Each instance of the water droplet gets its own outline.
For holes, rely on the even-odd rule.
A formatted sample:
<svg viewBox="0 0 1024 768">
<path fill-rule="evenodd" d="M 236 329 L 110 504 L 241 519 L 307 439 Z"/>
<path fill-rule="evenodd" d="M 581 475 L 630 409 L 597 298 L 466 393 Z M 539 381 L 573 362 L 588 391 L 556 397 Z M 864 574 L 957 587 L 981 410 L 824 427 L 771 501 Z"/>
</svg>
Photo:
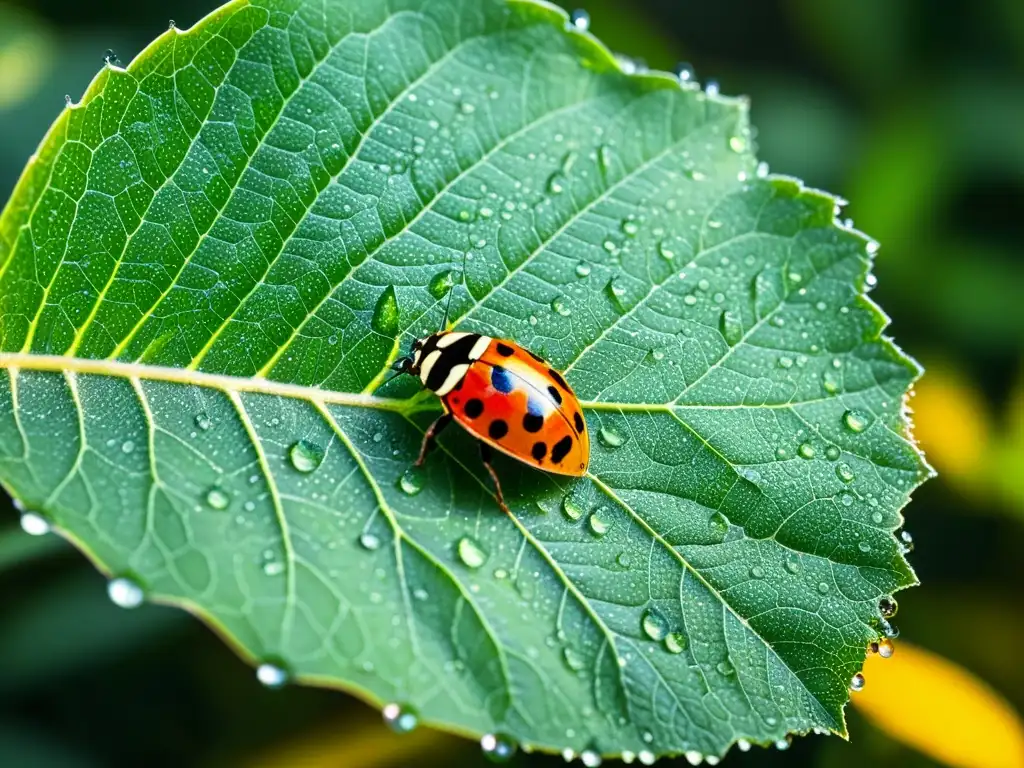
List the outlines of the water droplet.
<svg viewBox="0 0 1024 768">
<path fill-rule="evenodd" d="M 852 678 L 850 682 L 850 690 L 854 692 L 860 692 L 865 686 L 866 681 L 863 674 L 858 672 Z"/>
<path fill-rule="evenodd" d="M 596 768 L 602 764 L 602 759 L 599 753 L 591 749 L 587 749 L 580 753 L 580 762 L 587 768 Z"/>
<path fill-rule="evenodd" d="M 778 364 L 780 368 L 787 369 L 792 368 L 794 362 L 792 358 L 787 356 L 783 356 L 779 358 Z"/>
<path fill-rule="evenodd" d="M 365 549 L 371 551 L 377 550 L 381 544 L 379 537 L 369 532 L 364 532 L 359 537 L 359 544 Z"/>
<path fill-rule="evenodd" d="M 573 521 L 579 520 L 583 514 L 583 510 L 571 497 L 567 496 L 562 500 L 562 510 L 566 517 Z"/>
<path fill-rule="evenodd" d="M 637 758 L 640 763 L 648 766 L 653 765 L 656 759 L 655 755 L 650 750 L 642 750 L 637 754 Z"/>
<path fill-rule="evenodd" d="M 751 748 L 751 744 L 748 740 L 744 739 L 739 739 L 736 743 L 738 749 L 742 752 L 748 752 Z"/>
<path fill-rule="evenodd" d="M 836 394 L 840 389 L 840 385 L 839 380 L 834 373 L 830 371 L 826 371 L 822 376 L 822 386 L 826 393 L 831 394 Z"/>
<path fill-rule="evenodd" d="M 206 503 L 212 508 L 216 510 L 224 510 L 229 506 L 230 498 L 228 494 L 220 488 L 214 487 L 209 490 L 206 495 Z"/>
<path fill-rule="evenodd" d="M 724 515 L 720 512 L 714 512 L 709 518 L 708 522 L 710 531 L 714 534 L 719 535 L 724 535 L 728 529 L 728 521 Z"/>
<path fill-rule="evenodd" d="M 592 532 L 595 536 L 600 537 L 606 534 L 611 525 L 599 516 L 599 512 L 594 512 L 589 519 L 589 526 Z"/>
<path fill-rule="evenodd" d="M 128 454 L 132 453 L 134 451 L 135 445 L 132 440 L 127 440 L 122 443 L 121 449 L 123 453 Z"/>
<path fill-rule="evenodd" d="M 855 409 L 851 409 L 846 411 L 843 416 L 843 423 L 848 429 L 856 433 L 862 432 L 870 425 L 871 417 L 863 411 Z"/>
<path fill-rule="evenodd" d="M 845 483 L 851 483 L 855 478 L 854 472 L 847 463 L 844 462 L 837 465 L 835 471 L 838 478 Z"/>
<path fill-rule="evenodd" d="M 584 278 L 591 274 L 592 268 L 587 262 L 581 261 L 576 265 L 575 272 L 579 278 Z"/>
<path fill-rule="evenodd" d="M 730 346 L 734 346 L 742 340 L 743 332 L 742 321 L 738 313 L 732 310 L 724 310 L 720 317 L 720 330 L 726 342 Z"/>
<path fill-rule="evenodd" d="M 399 309 L 394 286 L 390 284 L 381 294 L 375 306 L 371 321 L 372 328 L 380 334 L 389 337 L 395 337 L 399 327 Z"/>
<path fill-rule="evenodd" d="M 425 471 L 420 467 L 412 466 L 403 473 L 398 482 L 399 489 L 411 497 L 421 492 L 425 483 Z"/>
<path fill-rule="evenodd" d="M 586 31 L 589 29 L 590 21 L 590 16 L 585 10 L 577 9 L 570 14 L 570 24 L 576 29 L 580 31 Z"/>
<path fill-rule="evenodd" d="M 463 537 L 458 541 L 457 548 L 459 557 L 467 567 L 475 569 L 480 567 L 486 562 L 487 554 L 474 540 L 468 537 Z"/>
<path fill-rule="evenodd" d="M 586 659 L 577 651 L 573 648 L 567 647 L 563 649 L 563 658 L 567 667 L 571 670 L 578 672 L 584 670 L 586 666 Z"/>
<path fill-rule="evenodd" d="M 719 673 L 726 676 L 732 676 L 735 672 L 735 668 L 730 659 L 725 659 L 717 664 L 716 668 Z"/>
<path fill-rule="evenodd" d="M 729 146 L 731 150 L 737 153 L 743 153 L 747 148 L 747 142 L 745 138 L 741 136 L 732 136 L 729 140 Z"/>
<path fill-rule="evenodd" d="M 882 598 L 879 602 L 878 606 L 881 616 L 885 619 L 890 619 L 895 616 L 898 610 L 898 604 L 894 597 L 888 596 Z"/>
<path fill-rule="evenodd" d="M 801 569 L 800 561 L 798 555 L 792 554 L 787 557 L 785 564 L 785 567 L 788 572 L 792 574 L 797 574 Z"/>
<path fill-rule="evenodd" d="M 703 755 L 699 751 L 693 750 L 684 751 L 684 757 L 689 764 L 693 766 L 700 765 L 703 761 Z"/>
<path fill-rule="evenodd" d="M 912 535 L 907 531 L 903 531 L 900 533 L 900 537 L 903 553 L 906 554 L 913 552 L 914 548 L 914 543 Z"/>
<path fill-rule="evenodd" d="M 119 577 L 111 580 L 107 586 L 108 597 L 116 606 L 126 609 L 135 609 L 144 602 L 144 591 L 138 583 L 127 577 Z"/>
<path fill-rule="evenodd" d="M 817 588 L 819 593 L 823 595 L 827 594 L 830 590 L 830 585 L 826 582 L 823 581 L 819 583 Z"/>
<path fill-rule="evenodd" d="M 24 512 L 20 518 L 20 524 L 23 531 L 27 534 L 33 536 L 40 536 L 49 533 L 51 529 L 49 522 L 42 516 L 34 512 Z"/>
<path fill-rule="evenodd" d="M 883 521 L 883 516 L 881 512 L 877 512 L 872 513 L 871 518 L 873 523 L 877 524 L 881 524 Z"/>
<path fill-rule="evenodd" d="M 616 448 L 622 446 L 626 439 L 617 431 L 611 427 L 602 427 L 599 432 L 599 436 L 603 444 L 604 444 L 610 448 Z"/>
<path fill-rule="evenodd" d="M 256 674 L 258 681 L 267 688 L 280 688 L 288 682 L 289 674 L 283 667 L 270 663 L 262 663 L 257 667 Z"/>
<path fill-rule="evenodd" d="M 877 652 L 881 658 L 891 658 L 895 650 L 894 645 L 891 639 L 886 637 L 880 640 L 877 645 Z"/>
<path fill-rule="evenodd" d="M 572 314 L 572 310 L 565 298 L 561 296 L 554 299 L 551 303 L 552 308 L 559 316 L 567 317 Z"/>
<path fill-rule="evenodd" d="M 197 427 L 202 430 L 205 431 L 211 428 L 213 423 L 209 415 L 205 412 L 201 412 L 196 415 L 194 421 Z"/>
<path fill-rule="evenodd" d="M 830 461 L 836 461 L 840 457 L 841 453 L 840 449 L 837 446 L 831 445 L 826 448 L 825 454 L 826 458 Z"/>
<path fill-rule="evenodd" d="M 858 542 L 858 548 L 860 552 L 865 553 L 870 552 L 871 548 L 869 543 L 865 541 Z"/>
<path fill-rule="evenodd" d="M 692 65 L 687 62 L 679 62 L 674 69 L 674 73 L 681 82 L 692 82 L 695 77 L 695 71 Z"/>
<path fill-rule="evenodd" d="M 598 160 L 603 174 L 607 175 L 611 170 L 612 164 L 614 160 L 614 151 L 607 145 L 602 145 L 598 151 Z"/>
<path fill-rule="evenodd" d="M 803 442 L 798 448 L 798 455 L 802 458 L 809 460 L 815 458 L 816 453 L 812 444 L 808 442 Z"/>
<path fill-rule="evenodd" d="M 787 738 L 777 740 L 774 744 L 777 750 L 782 751 L 788 750 L 792 744 L 788 736 Z"/>
<path fill-rule="evenodd" d="M 432 277 L 428 285 L 428 291 L 435 299 L 439 300 L 445 297 L 451 290 L 454 286 L 456 281 L 455 273 L 451 270 L 443 270 Z"/>
<path fill-rule="evenodd" d="M 756 579 L 761 579 L 765 577 L 765 570 L 760 566 L 755 566 L 750 569 L 750 574 L 751 578 Z"/>
<path fill-rule="evenodd" d="M 626 291 L 625 287 L 619 279 L 611 278 L 606 285 L 605 292 L 611 300 L 617 311 L 622 312 L 626 311 L 626 307 L 622 301 Z"/>
<path fill-rule="evenodd" d="M 668 632 L 668 622 L 665 616 L 654 607 L 645 610 L 641 618 L 641 626 L 645 634 L 651 639 L 659 642 L 665 639 Z"/>
<path fill-rule="evenodd" d="M 395 703 L 390 703 L 383 707 L 382 714 L 385 724 L 397 733 L 407 733 L 415 729 L 419 722 L 419 717 L 417 712 L 412 706 Z"/>
<path fill-rule="evenodd" d="M 289 450 L 289 458 L 292 465 L 296 470 L 302 473 L 311 473 L 319 467 L 324 457 L 324 451 L 320 446 L 310 441 L 302 439 L 292 444 Z"/>
<path fill-rule="evenodd" d="M 677 631 L 675 632 L 669 632 L 664 639 L 664 647 L 669 653 L 678 654 L 685 650 L 688 644 L 688 640 L 686 636 L 683 632 Z"/>
<path fill-rule="evenodd" d="M 621 229 L 624 234 L 629 237 L 635 237 L 639 231 L 639 226 L 635 221 L 628 219 L 622 221 L 621 225 Z"/>
<path fill-rule="evenodd" d="M 562 171 L 557 171 L 549 177 L 547 184 L 547 189 L 550 194 L 555 195 L 559 195 L 564 192 L 568 182 Z"/>
<path fill-rule="evenodd" d="M 501 763 L 508 762 L 515 754 L 517 750 L 517 744 L 510 736 L 500 733 L 494 734 L 485 734 L 480 741 L 482 751 L 485 758 L 494 763 Z"/>
</svg>

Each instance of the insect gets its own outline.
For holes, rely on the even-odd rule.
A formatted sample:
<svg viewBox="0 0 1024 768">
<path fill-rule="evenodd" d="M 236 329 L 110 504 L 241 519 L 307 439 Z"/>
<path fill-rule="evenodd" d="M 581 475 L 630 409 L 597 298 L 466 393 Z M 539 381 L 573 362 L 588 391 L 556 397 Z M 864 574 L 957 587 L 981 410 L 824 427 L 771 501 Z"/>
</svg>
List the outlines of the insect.
<svg viewBox="0 0 1024 768">
<path fill-rule="evenodd" d="M 426 430 L 416 466 L 423 464 L 439 433 L 454 420 L 480 440 L 481 458 L 493 481 L 499 506 L 508 514 L 498 477 L 491 463 L 493 448 L 523 462 L 551 473 L 574 476 L 585 475 L 589 459 L 589 438 L 579 401 L 560 373 L 537 355 L 512 342 L 475 333 L 443 331 L 412 342 L 411 355 L 398 359 L 392 367 L 396 372 L 417 375 L 424 386 L 440 397 L 444 413 Z"/>
</svg>

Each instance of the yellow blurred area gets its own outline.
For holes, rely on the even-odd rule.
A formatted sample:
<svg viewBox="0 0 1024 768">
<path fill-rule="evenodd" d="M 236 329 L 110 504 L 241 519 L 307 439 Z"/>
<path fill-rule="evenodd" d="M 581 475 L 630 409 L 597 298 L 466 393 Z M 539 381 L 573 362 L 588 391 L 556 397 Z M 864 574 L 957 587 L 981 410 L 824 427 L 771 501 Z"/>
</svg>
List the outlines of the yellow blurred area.
<svg viewBox="0 0 1024 768">
<path fill-rule="evenodd" d="M 1024 768 L 1024 723 L 1008 703 L 985 683 L 963 668 L 940 656 L 901 641 L 891 659 L 884 659 L 875 654 L 869 656 L 863 668 L 867 687 L 852 696 L 852 704 L 879 728 L 892 737 L 953 768 Z"/>
<path fill-rule="evenodd" d="M 35 91 L 49 72 L 53 61 L 51 40 L 41 27 L 19 10 L 0 4 L 0 73 L 0 110 L 11 108 L 18 104 Z"/>
</svg>

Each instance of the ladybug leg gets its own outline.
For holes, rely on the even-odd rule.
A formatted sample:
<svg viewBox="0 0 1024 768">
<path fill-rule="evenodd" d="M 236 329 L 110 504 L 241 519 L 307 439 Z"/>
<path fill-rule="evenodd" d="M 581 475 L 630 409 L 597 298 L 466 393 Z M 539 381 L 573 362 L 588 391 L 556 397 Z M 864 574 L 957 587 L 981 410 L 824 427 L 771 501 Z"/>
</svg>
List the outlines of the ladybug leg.
<svg viewBox="0 0 1024 768">
<path fill-rule="evenodd" d="M 426 459 L 428 453 L 434 446 L 437 435 L 451 422 L 453 417 L 451 413 L 444 413 L 438 419 L 433 422 L 424 435 L 419 455 L 414 464 L 417 467 L 422 466 Z"/>
<path fill-rule="evenodd" d="M 482 442 L 480 444 L 480 454 L 482 462 L 490 475 L 495 487 L 496 495 L 496 499 L 499 506 L 505 513 L 511 515 L 511 512 L 504 500 L 500 482 L 497 474 L 491 463 L 493 453 L 490 446 Z"/>
</svg>

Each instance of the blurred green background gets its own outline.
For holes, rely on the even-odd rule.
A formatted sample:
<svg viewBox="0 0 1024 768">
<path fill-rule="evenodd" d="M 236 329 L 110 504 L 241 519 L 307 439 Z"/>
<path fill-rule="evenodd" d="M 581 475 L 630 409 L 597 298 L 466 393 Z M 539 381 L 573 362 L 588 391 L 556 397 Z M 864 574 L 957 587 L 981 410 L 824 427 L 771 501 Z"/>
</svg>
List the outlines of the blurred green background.
<svg viewBox="0 0 1024 768">
<path fill-rule="evenodd" d="M 850 711 L 851 743 L 823 737 L 798 738 L 787 752 L 757 749 L 728 756 L 729 765 L 846 766 L 1024 766 L 1019 712 L 1024 711 L 1024 599 L 1024 120 L 1024 1 L 1020 0 L 600 0 L 587 4 L 593 32 L 615 50 L 663 70 L 691 61 L 700 82 L 717 81 L 724 93 L 750 95 L 760 157 L 776 172 L 791 174 L 852 201 L 842 214 L 881 242 L 874 295 L 893 319 L 891 334 L 929 369 L 913 402 L 918 437 L 941 475 L 919 491 L 906 516 L 917 546 L 911 559 L 925 586 L 900 595 L 896 666 L 901 642 L 935 651 L 984 684 L 977 708 L 964 708 L 962 690 L 925 698 L 917 681 L 931 675 L 927 663 L 906 668 L 894 695 L 864 699 Z M 21 532 L 14 509 L 0 509 L 0 766 L 371 766 L 480 764 L 478 749 L 470 742 L 421 729 L 405 737 L 392 736 L 368 707 L 340 693 L 297 688 L 269 692 L 214 634 L 183 613 L 153 605 L 125 612 L 109 604 L 102 579 L 83 558 L 52 537 L 31 538 Z M 63 106 L 65 93 L 77 100 L 111 48 L 125 64 L 173 18 L 188 27 L 216 5 L 210 0 L 176 0 L 172 3 L 51 0 L 0 0 L 0 201 L 6 199 L 29 155 Z M 944 727 L 929 706 L 971 711 L 963 727 Z M 886 734 L 895 723 L 916 734 L 919 751 Z M 559 765 L 562 759 L 519 755 L 516 765 Z"/>
</svg>

